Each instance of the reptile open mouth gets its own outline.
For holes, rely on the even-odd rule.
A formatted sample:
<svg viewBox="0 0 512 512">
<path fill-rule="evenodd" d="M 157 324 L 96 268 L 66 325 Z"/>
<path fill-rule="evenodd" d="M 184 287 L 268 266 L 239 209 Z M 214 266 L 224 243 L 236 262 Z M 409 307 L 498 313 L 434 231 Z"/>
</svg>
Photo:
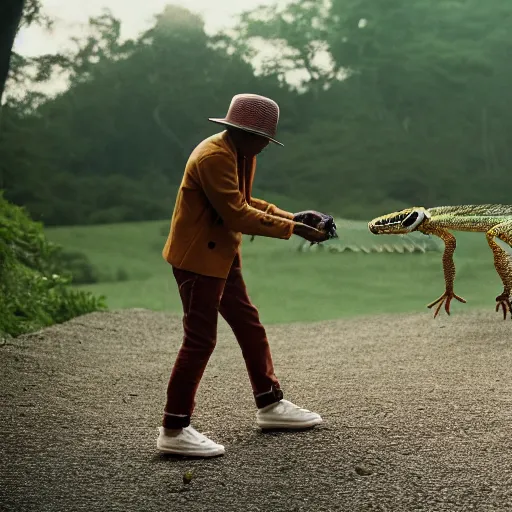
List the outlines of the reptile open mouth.
<svg viewBox="0 0 512 512">
<path fill-rule="evenodd" d="M 415 230 L 428 217 L 422 209 L 413 209 L 399 212 L 386 216 L 376 218 L 369 222 L 368 227 L 373 234 L 394 234 L 407 233 Z"/>
<path fill-rule="evenodd" d="M 396 224 L 400 223 L 405 220 L 408 215 L 408 214 L 404 213 L 390 218 L 385 218 L 377 220 L 374 225 L 380 226 L 383 225 Z"/>
</svg>

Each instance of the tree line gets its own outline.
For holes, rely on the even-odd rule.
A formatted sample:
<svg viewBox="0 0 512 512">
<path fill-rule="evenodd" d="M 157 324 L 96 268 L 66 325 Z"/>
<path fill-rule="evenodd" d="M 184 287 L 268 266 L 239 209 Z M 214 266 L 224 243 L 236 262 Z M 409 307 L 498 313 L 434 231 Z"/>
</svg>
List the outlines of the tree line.
<svg viewBox="0 0 512 512">
<path fill-rule="evenodd" d="M 512 6 L 507 0 L 437 0 L 333 0 L 329 2 L 302 0 L 284 6 L 272 5 L 244 13 L 233 31 L 207 36 L 201 16 L 171 4 L 156 17 L 152 27 L 134 40 L 120 41 L 121 23 L 108 11 L 90 20 L 88 35 L 62 54 L 29 60 L 13 55 L 2 111 L 0 131 L 0 185 L 7 200 L 26 207 L 32 216 L 48 225 L 105 223 L 169 218 L 187 157 L 195 145 L 217 129 L 206 118 L 224 115 L 232 95 L 248 91 L 272 97 L 282 107 L 279 134 L 285 148 L 271 147 L 260 157 L 254 192 L 290 210 L 315 208 L 346 217 L 365 219 L 403 206 L 495 202 L 509 203 L 512 186 L 512 72 L 510 27 Z M 65 72 L 70 87 L 52 98 L 29 88 L 25 96 L 16 95 L 17 84 L 46 81 L 59 72 Z"/>
</svg>

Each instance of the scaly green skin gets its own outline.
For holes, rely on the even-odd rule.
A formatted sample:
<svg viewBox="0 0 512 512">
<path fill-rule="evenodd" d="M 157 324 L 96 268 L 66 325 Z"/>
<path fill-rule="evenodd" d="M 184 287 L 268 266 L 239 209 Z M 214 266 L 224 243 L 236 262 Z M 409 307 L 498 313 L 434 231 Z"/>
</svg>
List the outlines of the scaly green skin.
<svg viewBox="0 0 512 512">
<path fill-rule="evenodd" d="M 496 243 L 495 238 L 498 238 L 512 247 L 512 205 L 486 204 L 480 205 L 449 206 L 429 208 L 415 207 L 392 213 L 373 219 L 368 225 L 370 231 L 375 234 L 404 234 L 414 231 L 419 231 L 427 235 L 434 235 L 440 237 L 444 243 L 443 266 L 446 289 L 444 294 L 435 301 L 429 304 L 429 309 L 438 304 L 433 317 L 437 316 L 443 304 L 445 304 L 445 311 L 450 315 L 450 304 L 453 298 L 463 303 L 467 302 L 454 293 L 455 266 L 453 256 L 456 246 L 456 240 L 449 230 L 458 231 L 485 232 L 488 243 L 494 255 L 494 266 L 501 279 L 504 288 L 502 293 L 496 297 L 496 312 L 501 306 L 505 320 L 508 312 L 512 315 L 512 257 Z"/>
</svg>

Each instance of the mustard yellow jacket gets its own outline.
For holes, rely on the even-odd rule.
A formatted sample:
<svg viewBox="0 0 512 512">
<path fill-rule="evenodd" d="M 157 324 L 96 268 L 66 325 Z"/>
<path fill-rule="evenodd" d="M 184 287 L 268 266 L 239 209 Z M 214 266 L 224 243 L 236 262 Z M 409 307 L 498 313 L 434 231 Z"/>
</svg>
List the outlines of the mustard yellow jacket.
<svg viewBox="0 0 512 512">
<path fill-rule="evenodd" d="M 256 158 L 239 158 L 226 130 L 202 141 L 193 151 L 186 165 L 184 175 L 179 189 L 171 222 L 170 231 L 162 253 L 165 260 L 175 267 L 204 275 L 221 278 L 226 278 L 242 240 L 242 234 L 287 239 L 291 237 L 294 224 L 293 215 L 261 199 L 252 198 L 251 193 L 256 165 Z"/>
</svg>

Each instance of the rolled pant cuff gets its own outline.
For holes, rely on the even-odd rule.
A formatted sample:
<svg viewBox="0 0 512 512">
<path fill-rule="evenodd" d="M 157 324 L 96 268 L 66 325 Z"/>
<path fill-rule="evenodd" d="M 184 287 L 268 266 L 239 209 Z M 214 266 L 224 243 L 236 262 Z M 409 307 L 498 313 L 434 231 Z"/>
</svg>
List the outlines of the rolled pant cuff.
<svg viewBox="0 0 512 512">
<path fill-rule="evenodd" d="M 273 387 L 270 391 L 263 393 L 255 395 L 255 399 L 257 408 L 260 409 L 272 404 L 278 402 L 283 399 L 283 393 L 281 389 Z"/>
<path fill-rule="evenodd" d="M 190 423 L 191 417 L 186 415 L 177 415 L 168 413 L 164 413 L 163 422 L 163 427 L 167 429 L 177 429 L 189 427 Z"/>
</svg>

